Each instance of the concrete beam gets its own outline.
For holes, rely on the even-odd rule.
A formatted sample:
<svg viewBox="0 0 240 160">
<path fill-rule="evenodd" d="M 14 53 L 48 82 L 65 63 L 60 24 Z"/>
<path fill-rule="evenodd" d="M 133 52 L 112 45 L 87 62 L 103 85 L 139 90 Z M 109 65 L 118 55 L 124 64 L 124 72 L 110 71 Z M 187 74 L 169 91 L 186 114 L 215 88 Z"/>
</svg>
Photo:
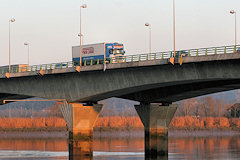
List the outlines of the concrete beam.
<svg viewBox="0 0 240 160">
<path fill-rule="evenodd" d="M 184 99 L 200 96 L 208 94 L 215 93 L 223 91 L 233 90 L 237 88 L 240 88 L 240 81 L 239 79 L 235 79 L 233 80 L 219 80 L 203 82 L 191 82 L 193 83 L 188 82 L 187 84 L 176 84 L 171 86 L 165 87 L 159 87 L 156 85 L 155 89 L 143 90 L 143 91 L 125 95 L 123 96 L 119 96 L 119 98 L 130 99 L 130 100 L 139 101 L 146 103 L 152 102 L 150 103 L 169 102 L 173 102 L 178 101 Z"/>
<path fill-rule="evenodd" d="M 59 106 L 63 114 L 64 118 L 67 123 L 69 130 L 69 159 L 75 160 L 78 159 L 92 159 L 93 155 L 93 128 L 95 123 L 102 108 L 102 105 L 98 104 L 94 104 L 93 106 L 83 106 L 82 104 L 76 103 L 71 103 L 69 104 L 65 103 Z"/>
<path fill-rule="evenodd" d="M 164 159 L 168 160 L 168 127 L 177 109 L 177 105 L 161 106 L 157 104 L 143 104 L 139 105 L 136 105 L 135 108 L 144 126 L 145 132 L 145 159 L 150 160 Z"/>
<path fill-rule="evenodd" d="M 240 84 L 240 70 L 238 69 L 240 66 L 240 54 L 228 54 L 219 56 L 217 55 L 206 57 L 186 57 L 186 61 L 183 66 L 166 64 L 162 61 L 150 61 L 133 63 L 109 64 L 108 68 L 105 72 L 101 70 L 94 70 L 102 68 L 102 65 L 90 66 L 86 66 L 87 70 L 79 73 L 72 68 L 68 69 L 45 70 L 43 75 L 34 76 L 12 77 L 8 79 L 4 78 L 0 80 L 0 93 L 5 93 L 15 95 L 24 95 L 32 97 L 37 97 L 47 99 L 66 99 L 67 102 L 81 103 L 92 102 L 97 102 L 112 97 L 118 97 L 138 101 L 151 103 L 162 102 L 173 102 L 196 96 L 235 89 L 239 89 L 240 85 L 234 85 L 232 89 L 227 86 L 234 84 Z M 199 59 L 206 60 L 193 63 Z"/>
</svg>

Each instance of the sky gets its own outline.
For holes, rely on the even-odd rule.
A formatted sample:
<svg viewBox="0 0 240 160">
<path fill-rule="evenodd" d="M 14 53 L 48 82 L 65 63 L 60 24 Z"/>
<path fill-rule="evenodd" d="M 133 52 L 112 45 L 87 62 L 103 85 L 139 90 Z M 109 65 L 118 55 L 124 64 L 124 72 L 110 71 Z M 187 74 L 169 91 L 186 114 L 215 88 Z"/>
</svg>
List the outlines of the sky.
<svg viewBox="0 0 240 160">
<path fill-rule="evenodd" d="M 72 46 L 79 45 L 79 16 L 80 4 L 88 4 L 87 8 L 82 10 L 82 24 L 84 39 L 84 44 L 89 44 L 107 42 L 115 42 L 124 43 L 126 55 L 147 53 L 149 49 L 149 29 L 143 25 L 147 22 L 151 24 L 152 28 L 152 52 L 156 52 L 173 50 L 173 19 L 172 0 L 0 0 L 0 56 L 0 66 L 8 65 L 8 36 L 9 30 L 8 26 L 9 20 L 13 17 L 17 21 L 11 24 L 11 42 L 12 46 L 11 59 L 12 63 L 17 64 L 27 64 L 27 48 L 23 44 L 27 41 L 30 45 L 30 65 L 37 64 L 42 64 L 71 61 L 72 54 L 71 52 Z M 177 50 L 184 49 L 199 48 L 230 45 L 234 45 L 234 16 L 228 12 L 233 9 L 240 13 L 240 0 L 176 0 L 176 46 Z M 238 15 L 238 38 L 240 42 L 240 15 Z"/>
</svg>

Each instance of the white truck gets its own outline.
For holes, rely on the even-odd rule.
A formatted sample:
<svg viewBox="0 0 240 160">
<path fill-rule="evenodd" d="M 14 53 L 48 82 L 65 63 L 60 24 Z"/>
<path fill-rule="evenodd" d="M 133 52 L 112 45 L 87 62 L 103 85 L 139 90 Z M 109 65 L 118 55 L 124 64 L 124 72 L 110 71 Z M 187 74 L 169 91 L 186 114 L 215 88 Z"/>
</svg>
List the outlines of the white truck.
<svg viewBox="0 0 240 160">
<path fill-rule="evenodd" d="M 94 44 L 82 45 L 82 55 L 81 53 L 82 59 L 82 64 L 88 64 L 92 63 L 94 64 L 98 63 L 102 63 L 105 61 L 103 60 L 110 62 L 115 63 L 119 60 L 122 60 L 125 53 L 123 44 L 117 43 L 97 43 L 99 44 Z M 80 60 L 80 46 L 73 46 L 72 49 L 72 59 L 75 64 L 79 64 Z"/>
</svg>

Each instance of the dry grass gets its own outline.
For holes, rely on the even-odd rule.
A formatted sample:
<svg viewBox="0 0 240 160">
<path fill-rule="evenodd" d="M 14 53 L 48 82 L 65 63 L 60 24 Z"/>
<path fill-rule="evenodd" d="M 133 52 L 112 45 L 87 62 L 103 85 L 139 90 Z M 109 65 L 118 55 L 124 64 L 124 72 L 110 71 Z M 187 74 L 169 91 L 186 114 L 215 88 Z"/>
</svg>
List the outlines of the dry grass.
<svg viewBox="0 0 240 160">
<path fill-rule="evenodd" d="M 240 129 L 240 119 L 230 119 L 223 117 L 217 118 L 219 117 L 207 117 L 203 118 L 185 117 L 174 117 L 170 125 L 170 128 L 175 129 L 216 129 L 214 128 L 221 129 L 230 129 L 228 128 L 235 129 Z"/>
<path fill-rule="evenodd" d="M 52 117 L 54 118 L 0 118 L 0 129 L 3 130 L 59 130 L 66 130 L 66 124 L 63 118 Z M 216 128 L 225 129 L 240 129 L 240 119 L 234 118 L 236 119 L 228 119 L 224 117 L 216 118 L 215 117 L 197 118 L 188 116 L 186 117 L 174 117 L 170 125 L 170 129 L 191 129 L 189 130 L 196 129 L 212 129 Z M 115 116 L 111 117 L 99 117 L 95 124 L 95 129 L 99 130 L 110 129 L 119 130 L 139 129 L 143 129 L 142 123 L 139 117 L 126 117 Z"/>
<path fill-rule="evenodd" d="M 60 118 L 0 118 L 0 128 L 3 130 L 16 130 L 23 129 L 21 130 L 28 129 L 63 129 L 66 127 L 66 123 L 65 123 L 64 119 Z"/>
</svg>

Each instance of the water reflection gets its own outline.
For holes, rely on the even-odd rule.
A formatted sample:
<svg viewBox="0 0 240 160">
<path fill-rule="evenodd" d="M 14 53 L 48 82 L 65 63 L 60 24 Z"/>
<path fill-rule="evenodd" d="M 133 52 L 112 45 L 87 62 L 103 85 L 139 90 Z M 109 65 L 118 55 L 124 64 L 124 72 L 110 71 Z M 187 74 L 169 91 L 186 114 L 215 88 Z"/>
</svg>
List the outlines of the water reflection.
<svg viewBox="0 0 240 160">
<path fill-rule="evenodd" d="M 238 159 L 240 155 L 240 137 L 216 137 L 212 138 L 187 138 L 181 139 L 177 138 L 175 139 L 171 139 L 169 145 L 169 151 L 173 153 L 180 153 L 182 158 L 187 159 L 233 159 Z M 174 157 L 169 157 L 174 159 Z"/>
<path fill-rule="evenodd" d="M 173 138 L 169 137 L 169 153 L 168 158 L 169 160 L 184 159 L 188 160 L 197 159 L 228 159 L 235 160 L 239 159 L 240 155 L 240 137 L 231 137 L 199 138 Z M 6 160 L 11 159 L 16 159 L 18 160 L 23 159 L 34 160 L 38 159 L 53 160 L 65 160 L 69 159 L 68 156 L 68 144 L 66 139 L 0 139 L 0 159 Z M 94 152 L 93 154 L 94 158 L 84 157 L 73 157 L 74 160 L 113 160 L 144 160 L 144 138 L 125 138 L 119 139 L 103 138 L 101 139 L 94 139 Z M 157 159 L 158 160 L 166 159 L 162 157 Z M 149 160 L 157 160 L 156 159 L 146 159 Z"/>
<path fill-rule="evenodd" d="M 42 139 L 38 138 L 40 139 L 0 139 L 0 151 L 5 150 L 24 151 L 53 151 L 57 152 L 66 151 L 68 150 L 67 141 L 66 139 Z"/>
</svg>

